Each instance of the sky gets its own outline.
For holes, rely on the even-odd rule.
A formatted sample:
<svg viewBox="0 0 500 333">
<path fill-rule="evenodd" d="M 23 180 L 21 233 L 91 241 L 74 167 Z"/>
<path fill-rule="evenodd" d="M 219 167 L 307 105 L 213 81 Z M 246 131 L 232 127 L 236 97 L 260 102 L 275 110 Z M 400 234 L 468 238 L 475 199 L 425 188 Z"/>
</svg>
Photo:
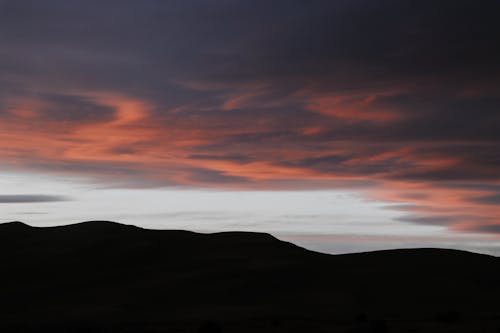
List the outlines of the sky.
<svg viewBox="0 0 500 333">
<path fill-rule="evenodd" d="M 500 37 L 499 2 L 495 0 L 404 0 L 315 0 L 311 1 L 139 0 L 0 0 L 0 222 L 19 220 L 35 226 L 61 225 L 89 220 L 109 220 L 156 229 L 184 229 L 205 232 L 240 230 L 269 232 L 278 237 L 318 251 L 340 253 L 402 247 L 448 247 L 500 255 Z"/>
</svg>

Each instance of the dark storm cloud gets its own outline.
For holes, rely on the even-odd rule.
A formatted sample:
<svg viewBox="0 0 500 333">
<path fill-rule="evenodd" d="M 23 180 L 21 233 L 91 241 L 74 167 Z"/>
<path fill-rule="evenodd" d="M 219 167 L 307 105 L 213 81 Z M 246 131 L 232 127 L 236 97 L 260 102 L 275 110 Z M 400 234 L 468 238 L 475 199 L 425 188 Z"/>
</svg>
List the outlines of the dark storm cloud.
<svg viewBox="0 0 500 333">
<path fill-rule="evenodd" d="M 43 203 L 58 202 L 71 200 L 67 197 L 62 196 L 46 195 L 38 195 L 0 195 L 0 204 L 23 203 Z"/>
</svg>

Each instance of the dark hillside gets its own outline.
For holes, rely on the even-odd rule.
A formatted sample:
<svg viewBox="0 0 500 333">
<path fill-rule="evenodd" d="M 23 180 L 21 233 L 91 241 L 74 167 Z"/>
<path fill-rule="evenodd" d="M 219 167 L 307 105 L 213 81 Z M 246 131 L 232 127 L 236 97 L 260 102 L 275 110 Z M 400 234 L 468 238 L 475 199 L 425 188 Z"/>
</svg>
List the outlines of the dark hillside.
<svg viewBox="0 0 500 333">
<path fill-rule="evenodd" d="M 494 257 L 453 250 L 425 249 L 385 251 L 335 256 L 311 252 L 266 234 L 238 232 L 200 234 L 184 231 L 155 231 L 108 222 L 97 221 L 61 227 L 34 228 L 18 222 L 0 225 L 0 326 L 1 332 L 33 332 L 37 331 L 66 332 L 199 332 L 216 332 L 220 327 L 226 332 L 332 332 L 436 331 L 449 332 L 476 331 L 479 327 L 485 332 L 497 332 L 500 328 L 500 260 Z"/>
</svg>

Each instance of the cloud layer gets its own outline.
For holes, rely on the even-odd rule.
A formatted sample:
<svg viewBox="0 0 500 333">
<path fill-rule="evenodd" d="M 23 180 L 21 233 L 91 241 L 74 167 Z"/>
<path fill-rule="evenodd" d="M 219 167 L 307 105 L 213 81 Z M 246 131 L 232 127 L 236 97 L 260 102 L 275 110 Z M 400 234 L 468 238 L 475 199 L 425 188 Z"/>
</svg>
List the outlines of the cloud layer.
<svg viewBox="0 0 500 333">
<path fill-rule="evenodd" d="M 0 204 L 23 203 L 45 203 L 54 202 L 67 201 L 70 199 L 62 196 L 46 195 L 31 194 L 29 195 L 0 195 Z"/>
<path fill-rule="evenodd" d="M 405 222 L 446 225 L 455 230 L 495 232 L 499 229 L 500 161 L 500 84 L 499 3 L 495 1 L 311 1 L 157 1 L 6 0 L 0 2 L 0 160 L 3 169 L 86 175 L 96 181 L 129 187 L 143 187 L 176 185 L 244 189 L 358 188 L 374 198 L 403 203 L 410 214 Z"/>
</svg>

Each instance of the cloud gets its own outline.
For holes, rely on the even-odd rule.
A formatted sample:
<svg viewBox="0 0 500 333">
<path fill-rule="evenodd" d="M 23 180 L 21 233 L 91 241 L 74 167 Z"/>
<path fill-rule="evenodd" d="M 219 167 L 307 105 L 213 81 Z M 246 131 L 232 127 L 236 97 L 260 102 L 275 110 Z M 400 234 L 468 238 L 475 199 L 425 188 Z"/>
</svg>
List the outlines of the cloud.
<svg viewBox="0 0 500 333">
<path fill-rule="evenodd" d="M 495 224 L 491 225 L 482 225 L 475 227 L 472 231 L 487 233 L 500 234 L 500 225 L 498 224 Z"/>
<path fill-rule="evenodd" d="M 68 197 L 51 195 L 30 194 L 28 195 L 0 195 L 0 204 L 24 203 L 44 203 L 59 202 L 71 200 Z"/>
<path fill-rule="evenodd" d="M 295 1 L 195 1 L 120 1 L 44 0 L 0 1 L 1 52 L 0 57 L 0 153 L 3 169 L 60 173 L 87 177 L 106 186 L 203 186 L 245 189 L 364 188 L 368 196 L 408 204 L 410 215 L 419 206 L 420 219 L 410 219 L 418 224 L 453 219 L 447 226 L 457 229 L 482 218 L 498 216 L 498 199 L 485 186 L 500 186 L 500 88 L 500 46 L 497 42 L 500 26 L 496 14 L 500 9 L 500 2 L 452 1 Z"/>
<path fill-rule="evenodd" d="M 473 198 L 472 201 L 483 204 L 490 205 L 500 205 L 500 193 L 494 193 L 496 194 L 491 194 Z"/>
<path fill-rule="evenodd" d="M 413 216 L 409 215 L 407 216 L 401 217 L 396 219 L 396 220 L 404 222 L 408 222 L 412 223 L 430 225 L 449 225 L 455 223 L 459 217 L 455 216 Z"/>
</svg>

